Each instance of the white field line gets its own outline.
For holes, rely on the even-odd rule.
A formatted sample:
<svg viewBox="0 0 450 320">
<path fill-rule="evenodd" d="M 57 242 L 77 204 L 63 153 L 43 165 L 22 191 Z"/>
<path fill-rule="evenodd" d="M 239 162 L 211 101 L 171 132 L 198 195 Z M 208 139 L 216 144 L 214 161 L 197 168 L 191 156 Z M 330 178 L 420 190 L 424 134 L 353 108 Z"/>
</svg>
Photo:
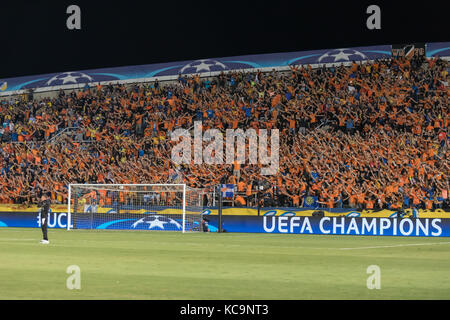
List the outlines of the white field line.
<svg viewBox="0 0 450 320">
<path fill-rule="evenodd" d="M 340 250 L 348 250 L 367 249 L 387 248 L 399 247 L 414 246 L 420 246 L 435 245 L 446 244 L 450 244 L 450 242 L 436 242 L 434 243 L 423 243 L 405 244 L 391 245 L 383 246 L 379 246 L 363 247 L 359 247 L 343 248 L 338 249 Z"/>
</svg>

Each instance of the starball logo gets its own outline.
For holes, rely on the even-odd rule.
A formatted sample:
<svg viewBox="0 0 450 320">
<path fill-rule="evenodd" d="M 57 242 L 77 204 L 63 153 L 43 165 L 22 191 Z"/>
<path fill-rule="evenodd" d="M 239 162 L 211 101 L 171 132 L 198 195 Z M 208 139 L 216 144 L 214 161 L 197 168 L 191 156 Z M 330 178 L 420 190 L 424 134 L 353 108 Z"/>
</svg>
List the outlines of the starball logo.
<svg viewBox="0 0 450 320">
<path fill-rule="evenodd" d="M 203 126 L 201 121 L 194 121 L 193 140 L 189 130 L 180 128 L 171 132 L 171 140 L 176 143 L 173 148 L 171 156 L 174 163 L 179 164 L 199 164 L 217 165 L 228 164 L 232 165 L 236 163 L 241 165 L 246 164 L 246 155 L 248 152 L 248 164 L 261 166 L 261 175 L 274 175 L 278 172 L 279 164 L 279 129 L 259 129 L 258 132 L 252 128 L 246 130 L 238 129 L 226 129 L 225 136 L 225 156 L 224 153 L 224 137 L 222 132 L 217 129 L 208 129 L 203 132 Z M 268 142 L 269 135 L 270 131 L 270 146 Z"/>
</svg>

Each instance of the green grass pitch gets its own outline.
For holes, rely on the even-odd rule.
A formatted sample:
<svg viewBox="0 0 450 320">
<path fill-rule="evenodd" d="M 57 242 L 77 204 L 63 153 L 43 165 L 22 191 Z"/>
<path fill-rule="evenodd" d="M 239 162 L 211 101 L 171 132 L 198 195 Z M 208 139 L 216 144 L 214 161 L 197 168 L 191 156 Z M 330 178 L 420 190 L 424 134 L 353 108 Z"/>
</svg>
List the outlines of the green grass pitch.
<svg viewBox="0 0 450 320">
<path fill-rule="evenodd" d="M 190 233 L 131 231 L 49 230 L 50 245 L 39 244 L 41 229 L 25 228 L 0 228 L 0 299 L 186 299 L 191 300 L 228 299 L 444 299 L 450 299 L 450 238 L 337 236 L 311 235 Z M 81 290 L 70 290 L 66 288 L 67 268 L 71 265 L 78 265 L 81 270 Z M 381 289 L 367 289 L 366 282 L 368 277 L 367 268 L 371 265 L 379 265 L 381 273 Z"/>
</svg>

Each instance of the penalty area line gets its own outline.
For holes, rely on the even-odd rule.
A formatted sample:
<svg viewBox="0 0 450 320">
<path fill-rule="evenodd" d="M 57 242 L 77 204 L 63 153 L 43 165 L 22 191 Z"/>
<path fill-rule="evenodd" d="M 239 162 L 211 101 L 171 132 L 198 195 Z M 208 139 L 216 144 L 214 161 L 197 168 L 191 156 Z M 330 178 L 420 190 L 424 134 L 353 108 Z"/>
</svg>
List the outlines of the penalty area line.
<svg viewBox="0 0 450 320">
<path fill-rule="evenodd" d="M 367 249 L 387 248 L 399 247 L 414 246 L 439 245 L 442 244 L 450 244 L 450 242 L 437 242 L 433 243 L 423 243 L 407 244 L 389 245 L 383 246 L 379 246 L 361 247 L 341 248 L 338 250 L 348 250 Z"/>
</svg>

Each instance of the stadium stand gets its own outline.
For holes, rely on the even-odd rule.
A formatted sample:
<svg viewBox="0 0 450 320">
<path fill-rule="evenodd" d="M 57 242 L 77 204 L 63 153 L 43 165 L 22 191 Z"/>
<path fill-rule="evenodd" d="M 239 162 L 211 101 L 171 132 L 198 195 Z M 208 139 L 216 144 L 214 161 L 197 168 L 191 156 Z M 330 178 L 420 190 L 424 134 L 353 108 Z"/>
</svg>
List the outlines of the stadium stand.
<svg viewBox="0 0 450 320">
<path fill-rule="evenodd" d="M 396 58 L 331 67 L 292 66 L 289 72 L 226 73 L 213 78 L 201 78 L 197 75 L 179 77 L 178 81 L 164 85 L 157 82 L 128 85 L 91 85 L 82 90 L 62 92 L 55 98 L 31 99 L 9 99 L 0 104 L 0 203 L 32 204 L 38 200 L 43 192 L 51 192 L 52 199 L 58 203 L 67 202 L 67 183 L 171 183 L 182 177 L 190 187 L 211 188 L 220 182 L 237 185 L 236 205 L 255 205 L 256 186 L 266 184 L 263 205 L 304 207 L 305 196 L 312 196 L 323 208 L 350 207 L 360 209 L 393 209 L 414 207 L 428 209 L 449 208 L 449 151 L 448 147 L 449 109 L 448 62 L 437 58 Z M 201 120 L 205 128 L 280 129 L 280 169 L 276 176 L 260 176 L 258 165 L 175 165 L 171 160 L 171 146 L 169 132 L 177 128 L 191 128 L 195 120 Z"/>
</svg>

